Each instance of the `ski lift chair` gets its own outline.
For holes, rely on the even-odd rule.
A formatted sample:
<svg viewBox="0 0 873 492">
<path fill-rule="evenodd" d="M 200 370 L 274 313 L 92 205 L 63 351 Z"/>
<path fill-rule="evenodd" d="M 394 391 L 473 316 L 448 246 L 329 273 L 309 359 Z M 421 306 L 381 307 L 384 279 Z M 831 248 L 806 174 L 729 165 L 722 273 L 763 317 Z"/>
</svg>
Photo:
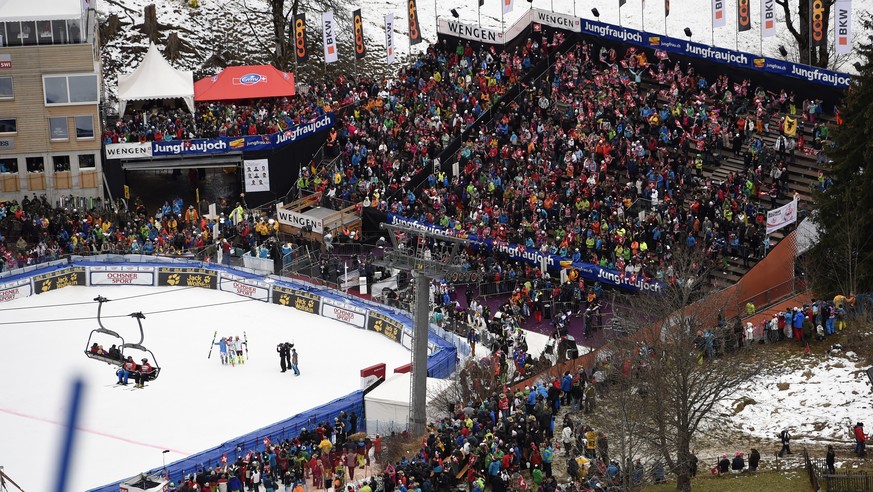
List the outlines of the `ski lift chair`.
<svg viewBox="0 0 873 492">
<path fill-rule="evenodd" d="M 99 327 L 91 331 L 85 350 L 85 355 L 90 358 L 96 360 L 119 367 L 123 365 L 124 360 L 123 349 L 125 342 L 123 338 L 117 333 L 104 327 L 102 323 L 101 316 L 102 307 L 103 303 L 108 302 L 108 299 L 98 295 L 94 300 L 98 302 L 98 310 L 97 319 Z M 91 348 L 95 342 L 95 335 L 100 338 L 99 334 L 107 335 L 113 338 L 118 342 L 116 344 L 119 348 L 120 358 L 114 358 L 107 355 L 91 351 Z"/>
<path fill-rule="evenodd" d="M 142 345 L 144 338 L 144 334 L 141 322 L 142 319 L 145 319 L 145 315 L 141 312 L 131 313 L 129 317 L 136 318 L 140 332 L 140 340 L 136 343 L 124 343 L 121 347 L 122 359 L 126 359 L 130 355 L 125 352 L 129 349 L 136 350 L 148 355 L 148 359 L 152 362 L 152 373 L 141 375 L 144 381 L 152 381 L 157 379 L 161 369 L 152 351 Z M 136 368 L 133 372 L 139 373 L 141 369 L 141 366 L 138 362 Z"/>
</svg>

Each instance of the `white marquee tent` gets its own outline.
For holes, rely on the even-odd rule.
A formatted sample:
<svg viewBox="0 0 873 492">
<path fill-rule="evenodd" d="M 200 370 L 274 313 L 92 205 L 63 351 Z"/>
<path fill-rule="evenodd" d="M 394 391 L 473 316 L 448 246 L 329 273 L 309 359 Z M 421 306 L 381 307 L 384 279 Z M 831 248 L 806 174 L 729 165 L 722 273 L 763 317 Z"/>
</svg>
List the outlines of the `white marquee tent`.
<svg viewBox="0 0 873 492">
<path fill-rule="evenodd" d="M 193 72 L 174 69 L 161 54 L 155 45 L 151 44 L 145 56 L 139 65 L 132 73 L 119 77 L 118 86 L 119 114 L 123 115 L 128 101 L 140 100 L 183 99 L 189 110 L 194 113 L 194 89 Z"/>
<path fill-rule="evenodd" d="M 399 432 L 406 429 L 408 425 L 410 406 L 410 383 L 411 373 L 389 375 L 384 382 L 364 396 L 367 431 L 369 435 L 379 433 L 385 435 L 395 431 Z M 449 380 L 433 378 L 427 378 L 427 398 L 428 402 L 436 396 L 450 384 Z"/>
</svg>

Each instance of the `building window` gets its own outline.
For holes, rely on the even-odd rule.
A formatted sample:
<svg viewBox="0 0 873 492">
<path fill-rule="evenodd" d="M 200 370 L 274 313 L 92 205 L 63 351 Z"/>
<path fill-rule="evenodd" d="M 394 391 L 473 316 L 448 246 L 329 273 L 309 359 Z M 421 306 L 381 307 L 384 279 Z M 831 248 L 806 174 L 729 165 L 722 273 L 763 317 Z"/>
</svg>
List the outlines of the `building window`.
<svg viewBox="0 0 873 492">
<path fill-rule="evenodd" d="M 5 158 L 0 160 L 0 173 L 13 173 L 18 174 L 18 162 L 16 158 Z"/>
<path fill-rule="evenodd" d="M 79 139 L 93 139 L 95 135 L 94 130 L 93 118 L 90 114 L 86 116 L 75 116 L 76 130 L 76 137 Z"/>
<path fill-rule="evenodd" d="M 19 46 L 22 44 L 20 36 L 21 32 L 20 23 L 18 22 L 5 22 L 6 35 L 7 33 L 6 44 L 9 46 Z"/>
<path fill-rule="evenodd" d="M 69 140 L 67 117 L 49 117 L 50 140 Z"/>
<path fill-rule="evenodd" d="M 28 46 L 37 45 L 37 38 L 36 25 L 34 21 L 22 21 L 21 24 L 21 32 L 20 36 L 23 45 Z"/>
<path fill-rule="evenodd" d="M 53 36 L 54 44 L 67 44 L 67 35 L 66 22 L 63 20 L 52 20 Z"/>
<path fill-rule="evenodd" d="M 26 157 L 26 163 L 27 171 L 33 173 L 40 173 L 44 172 L 44 162 L 43 157 Z"/>
<path fill-rule="evenodd" d="M 62 172 L 70 170 L 70 157 L 65 155 L 58 156 L 52 156 L 54 171 L 57 172 Z"/>
<path fill-rule="evenodd" d="M 0 118 L 0 134 L 9 133 L 17 133 L 17 123 L 16 119 L 12 118 Z"/>
<path fill-rule="evenodd" d="M 37 22 L 38 41 L 40 45 L 49 45 L 53 44 L 52 22 L 48 20 L 38 21 Z"/>
<path fill-rule="evenodd" d="M 0 77 L 0 99 L 8 99 L 14 97 L 13 79 L 10 75 L 5 77 Z"/>
<path fill-rule="evenodd" d="M 45 100 L 45 105 L 82 104 L 98 104 L 98 85 L 97 76 L 93 74 L 87 74 L 83 75 L 43 76 Z"/>
<path fill-rule="evenodd" d="M 5 23 L 0 22 L 0 46 L 7 46 L 8 44 L 8 40 L 6 34 L 6 32 Z"/>
<path fill-rule="evenodd" d="M 82 154 L 78 156 L 78 160 L 80 171 L 81 169 L 96 168 L 96 159 L 94 154 Z"/>
<path fill-rule="evenodd" d="M 47 104 L 65 104 L 69 103 L 69 97 L 68 99 L 66 77 L 60 76 L 62 77 L 44 77 L 45 103 Z"/>
</svg>

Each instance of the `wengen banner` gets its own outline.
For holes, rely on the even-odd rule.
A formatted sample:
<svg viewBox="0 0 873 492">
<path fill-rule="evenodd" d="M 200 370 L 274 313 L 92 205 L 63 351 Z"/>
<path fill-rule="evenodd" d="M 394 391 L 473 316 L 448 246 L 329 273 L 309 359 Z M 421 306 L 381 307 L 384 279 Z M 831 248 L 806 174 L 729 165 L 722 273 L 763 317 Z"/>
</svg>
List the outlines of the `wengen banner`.
<svg viewBox="0 0 873 492">
<path fill-rule="evenodd" d="M 785 205 L 776 209 L 768 211 L 767 215 L 766 234 L 770 234 L 780 229 L 797 221 L 798 197 L 795 195 L 794 199 Z"/>
<path fill-rule="evenodd" d="M 518 244 L 495 241 L 490 238 L 480 238 L 476 235 L 467 233 L 457 234 L 452 230 L 448 230 L 437 225 L 406 218 L 393 214 L 387 214 L 387 222 L 424 230 L 430 233 L 462 238 L 481 246 L 491 251 L 498 251 L 514 259 L 555 270 L 561 269 L 561 262 L 567 262 L 567 258 L 555 254 L 543 253 L 535 249 Z M 580 262 L 573 262 L 571 266 L 577 270 L 582 278 L 633 291 L 647 291 L 659 293 L 663 291 L 664 287 L 661 283 L 654 280 L 645 280 L 632 276 L 628 276 L 623 272 L 603 268 L 597 265 Z"/>
<path fill-rule="evenodd" d="M 137 143 L 133 144 L 123 143 L 106 145 L 106 158 L 111 159 L 143 159 L 155 157 L 164 157 L 206 155 L 213 155 L 238 152 L 271 151 L 282 147 L 288 144 L 314 135 L 327 130 L 334 126 L 335 118 L 333 113 L 326 113 L 312 121 L 291 127 L 283 131 L 270 135 L 245 136 L 237 137 L 224 137 L 209 139 L 176 140 L 170 141 Z"/>
</svg>

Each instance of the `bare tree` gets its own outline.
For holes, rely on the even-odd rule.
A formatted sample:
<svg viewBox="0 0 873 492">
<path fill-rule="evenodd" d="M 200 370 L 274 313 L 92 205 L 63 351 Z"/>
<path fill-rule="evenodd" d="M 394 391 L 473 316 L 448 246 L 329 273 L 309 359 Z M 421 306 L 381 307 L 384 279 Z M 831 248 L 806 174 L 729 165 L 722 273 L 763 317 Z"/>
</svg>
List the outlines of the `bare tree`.
<svg viewBox="0 0 873 492">
<path fill-rule="evenodd" d="M 833 46 L 829 43 L 816 47 L 812 47 L 811 38 L 812 29 L 811 4 L 817 2 L 821 9 L 821 31 L 827 33 L 829 29 L 830 12 L 835 0 L 775 0 L 778 5 L 782 7 L 786 25 L 794 41 L 800 63 L 815 66 L 826 68 L 830 67 L 830 60 L 833 53 Z"/>
<path fill-rule="evenodd" d="M 677 279 L 661 295 L 639 296 L 633 299 L 623 317 L 628 328 L 633 332 L 631 338 L 640 346 L 639 355 L 632 357 L 627 350 L 617 375 L 626 385 L 636 387 L 648 400 L 639 430 L 677 478 L 677 491 L 691 492 L 691 444 L 702 423 L 712 412 L 715 405 L 737 391 L 740 384 L 750 379 L 754 373 L 752 367 L 743 364 L 733 357 L 704 357 L 708 337 L 721 337 L 726 348 L 737 341 L 720 321 L 720 312 L 737 301 L 731 291 L 709 292 L 707 288 L 705 263 L 699 248 L 692 251 L 681 249 L 672 255 Z"/>
</svg>

